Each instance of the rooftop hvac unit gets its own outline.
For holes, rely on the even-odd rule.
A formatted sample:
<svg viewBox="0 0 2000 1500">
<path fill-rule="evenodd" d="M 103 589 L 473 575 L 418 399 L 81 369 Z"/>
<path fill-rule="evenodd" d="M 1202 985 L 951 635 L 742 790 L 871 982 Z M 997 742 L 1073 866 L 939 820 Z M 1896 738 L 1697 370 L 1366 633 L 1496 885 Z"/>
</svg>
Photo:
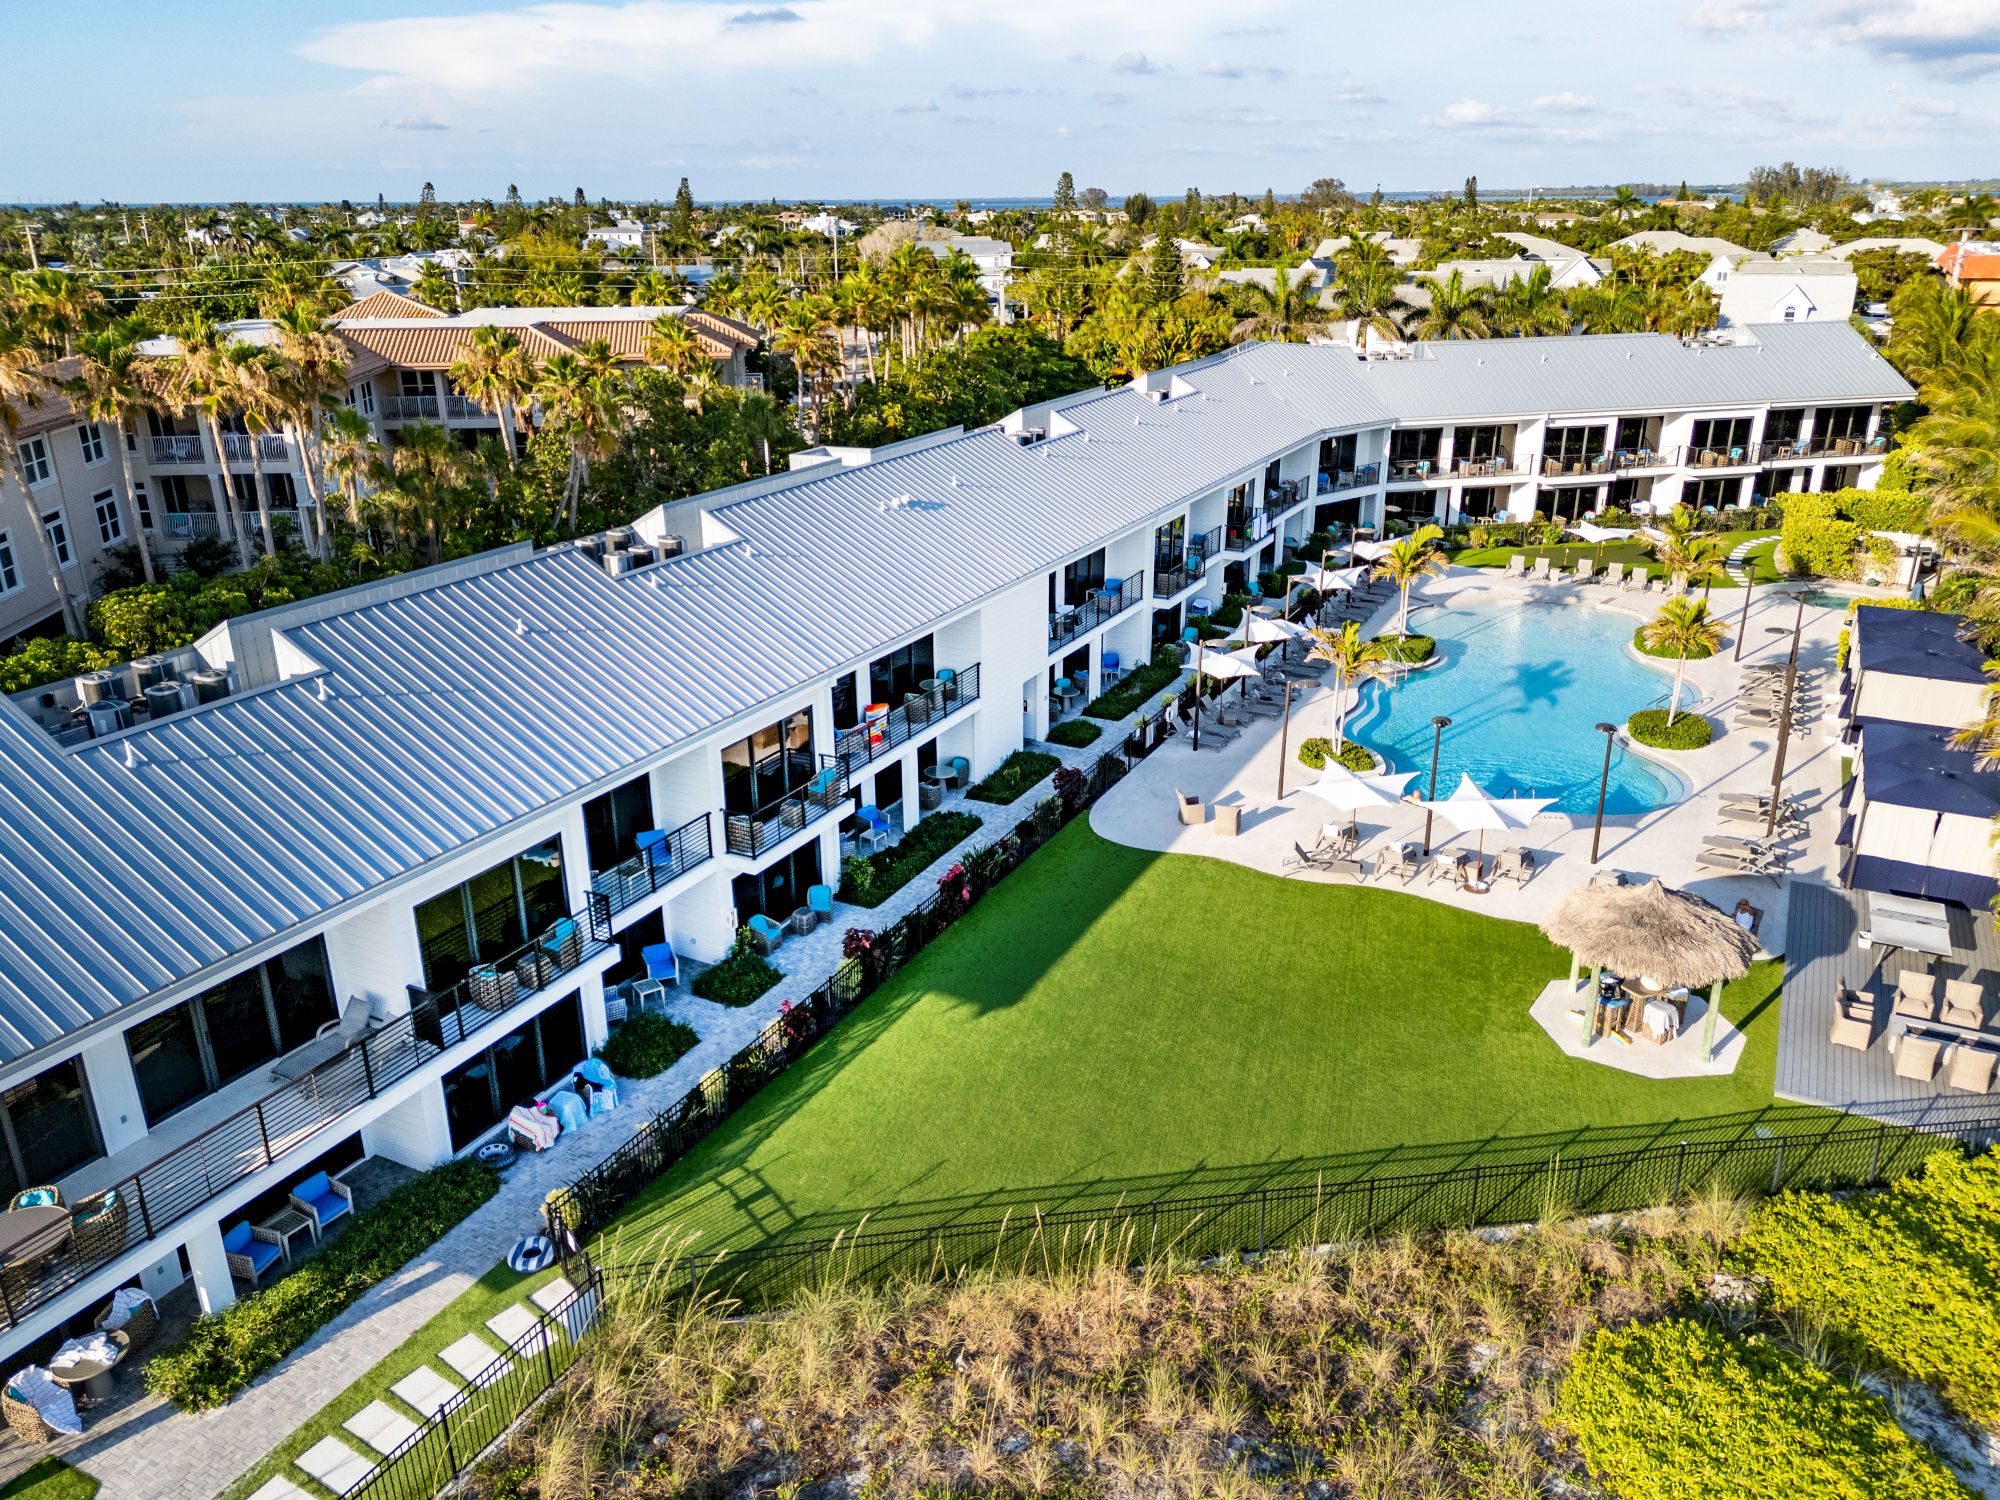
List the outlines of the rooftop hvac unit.
<svg viewBox="0 0 2000 1500">
<path fill-rule="evenodd" d="M 131 727 L 133 720 L 130 705 L 121 700 L 106 700 L 90 704 L 85 711 L 92 738 L 107 736 Z"/>
<path fill-rule="evenodd" d="M 201 668 L 189 673 L 186 679 L 187 685 L 191 688 L 197 704 L 211 703 L 227 697 L 229 693 L 228 672 L 213 668 Z"/>
<path fill-rule="evenodd" d="M 605 539 L 602 535 L 593 534 L 577 539 L 575 545 L 578 550 L 594 558 L 601 560 L 607 550 Z"/>
<path fill-rule="evenodd" d="M 607 551 L 622 549 L 628 547 L 636 537 L 631 527 L 613 527 L 606 530 L 603 536 Z"/>
<path fill-rule="evenodd" d="M 656 560 L 655 550 L 650 546 L 640 543 L 627 549 L 627 555 L 633 558 L 635 567 L 648 565 Z"/>
<path fill-rule="evenodd" d="M 1013 433 L 1016 443 L 1023 447 L 1032 445 L 1043 440 L 1046 435 L 1046 430 L 1041 428 L 1025 428 Z"/>
<path fill-rule="evenodd" d="M 605 553 L 603 564 L 607 573 L 614 577 L 622 576 L 634 570 L 638 564 L 633 553 L 621 549 Z"/>
<path fill-rule="evenodd" d="M 192 691 L 179 681 L 169 680 L 152 684 L 145 689 L 144 698 L 149 717 L 156 720 L 172 715 L 191 705 Z"/>
<path fill-rule="evenodd" d="M 96 704 L 108 702 L 120 696 L 117 675 L 110 671 L 98 670 L 79 675 L 75 681 L 79 701 L 87 708 Z"/>
<path fill-rule="evenodd" d="M 164 656 L 150 655 L 134 659 L 129 665 L 140 675 L 139 691 L 151 685 L 171 680 L 172 672 L 171 665 Z"/>
</svg>

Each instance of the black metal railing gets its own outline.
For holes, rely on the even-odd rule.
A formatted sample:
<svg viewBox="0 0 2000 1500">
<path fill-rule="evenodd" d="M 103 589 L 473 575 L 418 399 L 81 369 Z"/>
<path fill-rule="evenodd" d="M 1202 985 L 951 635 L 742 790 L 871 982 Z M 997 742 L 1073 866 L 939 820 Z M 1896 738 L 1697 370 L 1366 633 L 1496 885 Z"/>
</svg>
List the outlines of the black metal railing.
<svg viewBox="0 0 2000 1500">
<path fill-rule="evenodd" d="M 559 919 L 535 939 L 496 963 L 483 964 L 457 985 L 437 994 L 410 986 L 410 1009 L 311 1069 L 74 1207 L 69 1224 L 52 1230 L 47 1250 L 36 1250 L 0 1269 L 0 1313 L 12 1327 L 109 1261 L 159 1236 L 164 1230 L 311 1141 L 349 1112 L 413 1073 L 444 1050 L 486 1029 L 610 944 L 609 909 L 602 896 L 592 894 L 585 911 Z"/>
<path fill-rule="evenodd" d="M 976 702 L 980 695 L 980 667 L 977 663 L 932 678 L 934 684 L 906 697 L 905 701 L 879 718 L 836 733 L 834 756 L 848 774 L 934 728 L 954 714 Z"/>
<path fill-rule="evenodd" d="M 714 857 L 709 815 L 704 813 L 675 829 L 634 856 L 605 871 L 593 873 L 592 888 L 607 899 L 610 914 L 616 914 Z"/>
<path fill-rule="evenodd" d="M 1191 560 L 1197 560 L 1204 565 L 1224 550 L 1225 538 L 1225 528 L 1219 525 L 1192 538 L 1188 545 L 1188 554 Z"/>
<path fill-rule="evenodd" d="M 1333 471 L 1321 471 L 1318 475 L 1317 493 L 1322 495 L 1371 486 L 1378 482 L 1381 467 L 1377 462 L 1352 468 Z"/>
<path fill-rule="evenodd" d="M 844 763 L 838 757 L 822 756 L 812 780 L 750 813 L 725 813 L 725 849 L 732 854 L 753 858 L 844 805 L 849 791 Z"/>
<path fill-rule="evenodd" d="M 1186 553 L 1174 558 L 1156 558 L 1153 570 L 1153 597 L 1168 598 L 1198 581 L 1205 575 L 1206 565 L 1202 557 L 1193 553 Z"/>
<path fill-rule="evenodd" d="M 1091 591 L 1082 603 L 1055 612 L 1049 616 L 1049 651 L 1055 651 L 1138 603 L 1145 593 L 1145 573 L 1138 572 L 1116 581 L 1108 580 L 1102 588 Z"/>
</svg>

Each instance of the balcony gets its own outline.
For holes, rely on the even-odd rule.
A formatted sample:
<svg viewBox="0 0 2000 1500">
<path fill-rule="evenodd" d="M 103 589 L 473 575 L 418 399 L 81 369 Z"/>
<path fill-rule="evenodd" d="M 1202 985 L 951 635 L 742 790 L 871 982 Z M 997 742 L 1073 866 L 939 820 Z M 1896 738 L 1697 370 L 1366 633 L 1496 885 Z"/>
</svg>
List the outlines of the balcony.
<svg viewBox="0 0 2000 1500">
<path fill-rule="evenodd" d="M 835 757 L 822 757 L 819 769 L 806 784 L 750 813 L 725 813 L 725 848 L 729 854 L 755 858 L 812 823 L 844 806 L 848 790 L 844 766 Z M 804 751 L 789 752 L 795 761 L 810 765 L 810 756 Z"/>
<path fill-rule="evenodd" d="M 270 433 L 254 435 L 225 433 L 222 440 L 225 458 L 231 463 L 285 463 L 288 458 L 288 444 L 282 434 Z"/>
<path fill-rule="evenodd" d="M 1674 459 L 1674 450 L 1657 451 L 1649 446 L 1633 449 L 1621 449 L 1611 454 L 1611 467 L 1614 472 L 1621 472 L 1672 467 Z"/>
<path fill-rule="evenodd" d="M 1437 466 L 1432 460 L 1392 460 L 1389 469 L 1389 480 L 1390 484 L 1421 483 L 1429 480 L 1437 473 Z"/>
<path fill-rule="evenodd" d="M 410 986 L 410 1009 L 293 1080 L 204 1127 L 201 1104 L 167 1119 L 128 1155 L 158 1151 L 163 1138 L 182 1137 L 135 1171 L 121 1170 L 118 1156 L 90 1163 L 62 1184 L 78 1215 L 52 1231 L 45 1250 L 0 1269 L 0 1313 L 11 1328 L 113 1260 L 139 1248 L 337 1124 L 342 1116 L 387 1091 L 456 1044 L 501 1027 L 511 1015 L 609 945 L 608 911 L 598 897 L 583 912 L 557 920 L 535 940 L 439 994 Z"/>
<path fill-rule="evenodd" d="M 1153 597 L 1161 599 L 1171 598 L 1203 577 L 1206 570 L 1205 560 L 1201 554 L 1190 552 L 1182 554 L 1161 554 L 1156 556 L 1153 568 Z"/>
<path fill-rule="evenodd" d="M 1297 480 L 1285 480 L 1267 490 L 1265 496 L 1265 509 L 1274 516 L 1281 515 L 1306 498 L 1303 485 Z"/>
<path fill-rule="evenodd" d="M 392 395 L 382 399 L 382 415 L 386 420 L 407 421 L 440 421 L 442 416 L 442 407 L 439 397 L 432 395 Z"/>
<path fill-rule="evenodd" d="M 1759 455 L 1760 445 L 1746 443 L 1740 445 L 1718 446 L 1690 446 L 1682 449 L 1681 466 L 1691 468 L 1740 468 L 1753 467 L 1761 461 Z"/>
<path fill-rule="evenodd" d="M 1579 458 L 1543 456 L 1539 469 L 1541 477 L 1579 482 L 1593 482 L 1608 477 L 1612 469 L 1612 458 L 1610 454 L 1600 452 Z"/>
<path fill-rule="evenodd" d="M 151 461 L 157 464 L 182 464 L 199 465 L 205 461 L 203 442 L 198 433 L 151 436 Z"/>
<path fill-rule="evenodd" d="M 1886 451 L 1887 438 L 1879 435 L 1872 438 L 1855 436 L 1796 438 L 1761 444 L 1761 462 L 1774 463 L 1805 461 L 1822 457 L 1864 457 L 1878 455 Z"/>
<path fill-rule="evenodd" d="M 1481 457 L 1462 457 L 1453 459 L 1447 473 L 1437 476 L 1442 479 L 1468 479 L 1519 476 L 1526 470 L 1504 451 Z"/>
<path fill-rule="evenodd" d="M 848 774 L 917 737 L 978 700 L 980 693 L 980 668 L 976 662 L 969 667 L 941 672 L 919 693 L 908 695 L 904 703 L 888 711 L 884 716 L 836 733 L 834 757 Z"/>
<path fill-rule="evenodd" d="M 608 915 L 615 915 L 645 897 L 658 892 L 679 877 L 714 857 L 709 817 L 705 813 L 654 840 L 638 854 L 605 871 L 592 874 L 592 890 L 608 902 Z"/>
<path fill-rule="evenodd" d="M 1056 651 L 1136 604 L 1144 595 L 1145 574 L 1136 573 L 1121 580 L 1108 579 L 1102 588 L 1092 590 L 1081 604 L 1057 611 L 1049 617 L 1049 652 Z"/>
</svg>

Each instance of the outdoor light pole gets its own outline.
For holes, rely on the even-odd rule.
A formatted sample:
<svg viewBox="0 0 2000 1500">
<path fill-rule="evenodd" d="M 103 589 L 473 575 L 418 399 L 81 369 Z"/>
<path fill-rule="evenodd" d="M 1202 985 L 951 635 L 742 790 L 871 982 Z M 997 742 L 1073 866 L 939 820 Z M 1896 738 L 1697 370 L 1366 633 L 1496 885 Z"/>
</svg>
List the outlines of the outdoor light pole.
<svg viewBox="0 0 2000 1500">
<path fill-rule="evenodd" d="M 1281 741 L 1277 791 L 1278 800 L 1282 801 L 1285 795 L 1285 779 L 1288 756 L 1289 717 L 1292 697 L 1292 680 L 1288 677 L 1285 683 L 1284 714 L 1281 723 Z"/>
<path fill-rule="evenodd" d="M 1442 731 L 1453 722 L 1448 716 L 1438 715 L 1431 720 L 1434 730 L 1434 742 L 1432 763 L 1430 768 L 1428 801 L 1436 802 L 1437 778 Z M 1427 807 L 1423 853 L 1427 859 L 1430 854 L 1434 815 L 1434 809 Z"/>
<path fill-rule="evenodd" d="M 1732 659 L 1737 662 L 1741 661 L 1744 638 L 1746 634 L 1750 607 L 1754 593 L 1755 565 L 1754 560 L 1746 573 L 1744 605 L 1739 621 L 1738 631 Z"/>
<path fill-rule="evenodd" d="M 1614 723 L 1600 722 L 1594 727 L 1606 736 L 1605 750 L 1593 838 L 1591 862 L 1594 866 L 1598 863 L 1603 821 L 1608 790 L 1608 776 L 1617 727 Z"/>
<path fill-rule="evenodd" d="M 1782 704 L 1770 803 L 1767 814 L 1766 839 L 1774 836 L 1790 735 L 1805 596 L 1799 591 Z M 1771 627 L 1768 633 L 1782 635 L 1783 627 Z"/>
</svg>

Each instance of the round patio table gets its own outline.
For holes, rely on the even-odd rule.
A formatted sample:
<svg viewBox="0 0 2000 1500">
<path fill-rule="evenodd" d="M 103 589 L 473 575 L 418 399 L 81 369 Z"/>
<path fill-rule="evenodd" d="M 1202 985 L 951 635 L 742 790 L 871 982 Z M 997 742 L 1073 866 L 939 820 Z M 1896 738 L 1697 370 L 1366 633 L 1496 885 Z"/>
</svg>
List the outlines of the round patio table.
<svg viewBox="0 0 2000 1500">
<path fill-rule="evenodd" d="M 89 1397 L 102 1401 L 113 1393 L 113 1372 L 128 1351 L 128 1345 L 114 1338 L 115 1350 L 110 1359 L 78 1358 L 62 1365 L 60 1371 L 51 1366 L 51 1377 L 60 1385 L 79 1388 Z"/>
<path fill-rule="evenodd" d="M 0 1212 L 0 1264 L 14 1265 L 39 1260 L 58 1251 L 67 1243 L 70 1233 L 70 1214 L 68 1209 L 59 1205 L 39 1205 Z"/>
</svg>

